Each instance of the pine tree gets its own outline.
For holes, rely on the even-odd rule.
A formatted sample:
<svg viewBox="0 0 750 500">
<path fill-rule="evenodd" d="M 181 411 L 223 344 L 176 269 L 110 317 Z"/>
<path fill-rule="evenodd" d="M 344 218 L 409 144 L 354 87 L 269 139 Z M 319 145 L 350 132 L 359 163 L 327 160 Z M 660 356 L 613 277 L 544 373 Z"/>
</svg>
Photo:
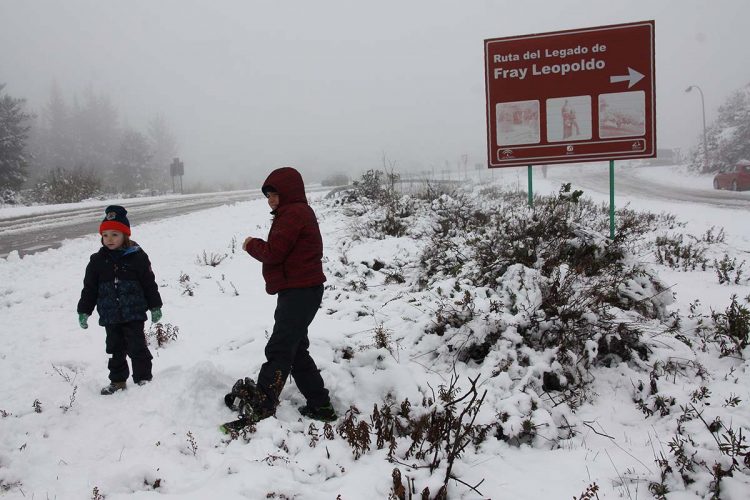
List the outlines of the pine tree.
<svg viewBox="0 0 750 500">
<path fill-rule="evenodd" d="M 71 112 L 63 97 L 58 85 L 54 81 L 50 95 L 50 99 L 43 113 L 44 120 L 45 154 L 44 159 L 46 168 L 72 168 L 80 161 L 74 156 L 73 137 L 71 126 Z"/>
<path fill-rule="evenodd" d="M 145 136 L 139 132 L 132 130 L 127 130 L 124 135 L 117 155 L 115 161 L 113 173 L 111 177 L 111 181 L 118 190 L 125 192 L 131 192 L 135 190 L 147 188 L 151 186 L 151 173 L 148 165 L 150 158 L 150 154 L 148 142 Z"/>
<path fill-rule="evenodd" d="M 707 131 L 708 154 L 710 162 L 708 171 L 716 171 L 723 167 L 731 166 L 744 159 L 750 160 L 750 83 L 730 95 L 718 110 L 718 117 L 709 127 Z M 691 163 L 691 168 L 697 170 L 703 170 L 704 157 L 702 141 L 694 151 Z"/>
<path fill-rule="evenodd" d="M 77 165 L 94 168 L 101 171 L 111 168 L 113 159 L 117 157 L 121 134 L 118 113 L 110 98 L 104 94 L 96 94 L 90 85 L 84 92 L 82 104 L 74 101 L 72 127 L 76 135 L 74 139 L 76 147 Z"/>
<path fill-rule="evenodd" d="M 18 190 L 25 181 L 28 161 L 26 150 L 26 144 L 29 134 L 30 128 L 29 121 L 33 118 L 30 114 L 24 111 L 25 100 L 12 97 L 4 93 L 5 84 L 0 84 L 0 189 Z"/>
</svg>

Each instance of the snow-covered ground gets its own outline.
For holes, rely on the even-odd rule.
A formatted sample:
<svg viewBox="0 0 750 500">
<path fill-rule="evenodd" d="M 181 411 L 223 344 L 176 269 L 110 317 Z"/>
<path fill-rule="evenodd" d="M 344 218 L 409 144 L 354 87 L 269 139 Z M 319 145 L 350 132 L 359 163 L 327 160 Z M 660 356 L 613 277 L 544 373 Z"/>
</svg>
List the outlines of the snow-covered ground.
<svg viewBox="0 0 750 500">
<path fill-rule="evenodd" d="M 105 200 L 92 199 L 74 203 L 23 205 L 14 205 L 0 204 L 0 219 L 46 214 L 77 209 L 82 209 L 98 207 L 104 203 L 118 204 L 122 205 L 131 204 L 146 204 L 184 198 L 184 195 L 178 194 L 165 194 L 167 195 L 132 198 L 114 198 Z M 196 196 L 210 196 L 214 193 L 206 193 L 208 194 L 188 195 L 189 197 Z"/>
<path fill-rule="evenodd" d="M 679 188 L 691 190 L 697 190 L 706 193 L 717 193 L 713 186 L 714 173 L 704 174 L 690 170 L 687 165 L 646 165 L 636 161 L 631 164 L 616 164 L 616 171 L 640 180 L 651 185 L 660 185 L 666 188 Z M 582 164 L 579 169 L 591 168 L 592 164 Z M 750 201 L 750 193 L 736 193 L 741 196 L 746 194 Z M 603 163 L 605 170 L 607 166 Z"/>
<path fill-rule="evenodd" d="M 108 499 L 150 498 L 165 494 L 183 499 L 383 499 L 389 497 L 393 467 L 415 480 L 415 499 L 426 485 L 435 495 L 443 476 L 387 462 L 385 450 L 371 450 L 357 460 L 341 436 L 311 446 L 310 421 L 301 418 L 295 408 L 305 403 L 291 380 L 285 388 L 276 418 L 261 421 L 249 442 L 227 440 L 217 425 L 234 417 L 221 398 L 237 378 L 256 375 L 263 360 L 263 347 L 272 328 L 275 298 L 265 294 L 259 264 L 240 250 L 241 240 L 250 235 L 265 237 L 271 222 L 265 200 L 255 200 L 145 224 L 133 219 L 133 238 L 149 253 L 165 305 L 163 321 L 179 327 L 179 339 L 154 352 L 154 382 L 106 398 L 98 390 L 107 383 L 107 356 L 104 351 L 104 332 L 93 317 L 88 330 L 78 329 L 75 309 L 88 256 L 99 248 L 98 219 L 91 221 L 91 236 L 65 242 L 63 247 L 20 258 L 14 253 L 0 262 L 0 498 L 92 498 L 95 490 Z M 435 311 L 420 309 L 397 284 L 385 285 L 380 274 L 366 279 L 366 291 L 348 283 L 359 276 L 338 275 L 343 262 L 402 261 L 406 266 L 418 253 L 418 242 L 408 238 L 351 241 L 350 223 L 340 210 L 315 201 L 325 245 L 328 288 L 321 311 L 310 328 L 311 350 L 340 414 L 354 404 L 366 414 L 387 395 L 421 401 L 424 389 L 451 377 L 430 355 L 443 340 L 431 335 L 418 344 L 409 341 L 412 332 L 422 332 Z M 649 374 L 624 364 L 598 372 L 592 387 L 594 400 L 576 412 L 577 433 L 555 445 L 542 439 L 517 447 L 493 438 L 462 456 L 455 472 L 483 494 L 451 481 L 449 498 L 572 498 L 596 481 L 601 498 L 649 498 L 648 481 L 658 478 L 658 454 L 668 455 L 674 416 L 645 418 L 633 402 L 634 385 Z M 713 414 L 736 427 L 750 428 L 748 361 L 691 351 L 679 342 L 665 338 L 656 359 L 681 358 L 707 367 Z M 699 236 L 712 226 L 724 226 L 727 238 L 719 250 L 750 261 L 750 231 L 746 211 L 618 197 L 617 205 L 672 214 L 689 223 L 685 231 Z M 672 310 L 686 312 L 691 302 L 699 298 L 704 308 L 726 309 L 731 295 L 747 296 L 748 284 L 719 285 L 713 271 L 679 272 L 656 266 L 661 276 L 677 294 Z M 750 496 L 750 478 L 744 473 L 723 480 L 722 498 L 737 500 Z M 664 392 L 685 399 L 701 385 L 696 377 L 659 380 Z M 485 181 L 525 188 L 526 169 L 482 174 Z M 390 331 L 396 346 L 391 352 L 373 347 L 373 331 L 381 324 Z M 203 252 L 228 256 L 215 268 L 196 262 Z M 557 192 L 558 184 L 535 175 L 535 192 Z M 673 488 L 670 499 L 694 498 L 693 494 Z M 742 399 L 737 407 L 721 405 L 732 394 Z M 597 201 L 609 200 L 606 193 L 585 193 Z M 489 394 L 490 403 L 514 395 Z M 696 436 L 698 442 L 711 446 L 710 437 Z"/>
<path fill-rule="evenodd" d="M 157 204 L 169 201 L 192 200 L 217 197 L 223 195 L 235 195 L 244 191 L 218 191 L 205 193 L 183 194 L 174 193 L 156 196 L 149 196 L 125 198 L 112 198 L 104 200 L 93 199 L 72 203 L 23 205 L 19 206 L 0 203 L 0 220 L 22 217 L 31 216 L 98 207 L 108 204 L 117 204 L 127 206 Z M 310 191 L 317 191 L 322 189 L 319 184 L 312 184 L 307 186 Z M 246 190 L 247 195 L 257 194 L 257 190 Z"/>
<path fill-rule="evenodd" d="M 631 168 L 628 170 L 631 175 L 648 182 L 670 186 L 713 191 L 713 174 L 699 174 L 689 170 L 686 165 L 673 165 L 669 166 L 639 166 Z"/>
</svg>

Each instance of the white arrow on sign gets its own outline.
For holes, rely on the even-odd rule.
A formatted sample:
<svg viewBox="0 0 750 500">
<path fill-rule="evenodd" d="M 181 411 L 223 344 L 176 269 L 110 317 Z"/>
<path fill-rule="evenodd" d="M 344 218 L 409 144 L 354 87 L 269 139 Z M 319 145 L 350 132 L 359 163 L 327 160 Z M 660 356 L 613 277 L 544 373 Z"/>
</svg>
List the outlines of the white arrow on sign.
<svg viewBox="0 0 750 500">
<path fill-rule="evenodd" d="M 630 88 L 646 76 L 637 71 L 629 67 L 628 68 L 628 75 L 610 76 L 610 83 L 616 83 L 625 81 L 629 81 L 628 88 Z"/>
</svg>

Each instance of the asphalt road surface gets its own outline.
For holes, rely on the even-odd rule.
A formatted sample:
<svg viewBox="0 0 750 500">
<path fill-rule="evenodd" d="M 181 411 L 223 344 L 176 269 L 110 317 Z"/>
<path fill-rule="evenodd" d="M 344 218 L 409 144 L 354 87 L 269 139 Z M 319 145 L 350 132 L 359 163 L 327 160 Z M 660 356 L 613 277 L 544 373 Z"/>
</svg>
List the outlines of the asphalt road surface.
<svg viewBox="0 0 750 500">
<path fill-rule="evenodd" d="M 91 234 L 96 222 L 103 218 L 103 205 L 97 207 L 65 209 L 37 215 L 8 218 L 0 218 L 0 258 L 6 257 L 11 251 L 16 250 L 22 255 L 59 247 L 65 239 L 75 238 Z M 257 190 L 189 195 L 174 198 L 140 201 L 136 198 L 126 201 L 129 219 L 139 224 L 242 201 L 257 199 L 261 197 Z"/>
<path fill-rule="evenodd" d="M 636 175 L 633 169 L 626 168 L 617 168 L 615 172 L 615 195 L 631 195 L 646 198 L 668 201 L 682 201 L 725 208 L 750 209 L 750 191 L 739 192 L 716 190 L 710 187 L 686 187 L 678 185 L 669 185 L 642 178 Z M 553 169 L 549 170 L 549 177 L 565 182 L 571 182 L 577 187 L 602 193 L 609 193 L 609 168 L 605 166 L 601 169 L 589 168 L 582 170 L 565 172 L 562 168 L 557 172 L 553 173 Z M 639 167 L 643 168 L 660 168 L 658 167 Z"/>
<path fill-rule="evenodd" d="M 80 237 L 92 233 L 92 222 L 101 220 L 103 206 L 65 209 L 38 215 L 0 218 L 0 259 L 5 257 L 15 249 L 22 255 L 59 247 L 63 240 Z M 620 195 L 630 195 L 668 201 L 682 201 L 725 208 L 750 209 L 750 191 L 740 192 L 724 191 L 701 187 L 690 188 L 677 185 L 672 186 L 640 178 L 631 169 L 617 168 L 615 176 L 615 194 Z M 188 195 L 173 198 L 142 201 L 136 199 L 128 200 L 127 206 L 131 219 L 140 223 L 168 218 L 218 206 L 261 198 L 256 190 Z M 577 187 L 602 193 L 609 193 L 609 175 L 607 167 L 599 169 L 592 168 L 583 170 L 549 169 L 549 177 L 564 182 L 571 182 Z M 331 188 L 313 188 L 308 191 L 323 191 Z"/>
</svg>

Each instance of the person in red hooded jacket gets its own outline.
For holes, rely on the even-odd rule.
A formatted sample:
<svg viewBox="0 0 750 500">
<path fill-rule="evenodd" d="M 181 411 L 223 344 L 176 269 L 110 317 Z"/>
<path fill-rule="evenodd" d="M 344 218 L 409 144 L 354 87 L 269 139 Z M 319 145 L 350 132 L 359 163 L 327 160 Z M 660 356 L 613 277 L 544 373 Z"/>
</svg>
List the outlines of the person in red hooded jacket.
<svg viewBox="0 0 750 500">
<path fill-rule="evenodd" d="M 307 202 L 303 180 L 296 168 L 284 167 L 272 171 L 262 186 L 262 192 L 267 198 L 274 217 L 267 240 L 251 237 L 245 239 L 243 249 L 261 263 L 267 294 L 277 294 L 277 305 L 274 316 L 275 322 L 272 334 L 265 348 L 266 361 L 261 367 L 257 382 L 257 396 L 253 405 L 254 421 L 273 415 L 279 403 L 279 396 L 290 373 L 306 400 L 306 405 L 298 409 L 303 415 L 320 420 L 334 421 L 337 417 L 319 371 L 309 352 L 308 328 L 320 307 L 326 278 L 322 269 L 322 239 L 315 213 Z"/>
</svg>

